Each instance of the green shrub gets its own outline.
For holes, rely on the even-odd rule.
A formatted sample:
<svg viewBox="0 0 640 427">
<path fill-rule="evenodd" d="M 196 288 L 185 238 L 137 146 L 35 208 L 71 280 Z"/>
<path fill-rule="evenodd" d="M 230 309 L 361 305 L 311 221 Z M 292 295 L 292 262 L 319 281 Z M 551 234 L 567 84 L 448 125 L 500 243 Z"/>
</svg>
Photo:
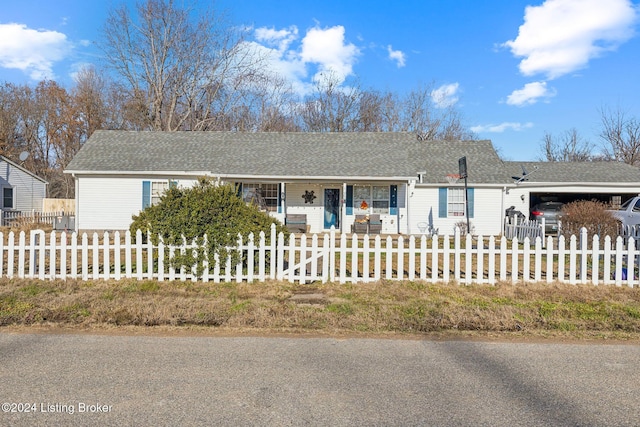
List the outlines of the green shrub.
<svg viewBox="0 0 640 427">
<path fill-rule="evenodd" d="M 223 261 L 229 254 L 234 264 L 239 261 L 237 252 L 227 250 L 236 246 L 240 235 L 245 243 L 252 232 L 256 241 L 261 231 L 265 232 L 268 244 L 271 237 L 270 229 L 272 224 L 276 224 L 276 231 L 288 234 L 286 229 L 282 224 L 254 205 L 248 205 L 239 198 L 233 185 L 219 185 L 210 179 L 202 177 L 195 186 L 188 188 L 169 188 L 161 198 L 159 203 L 148 207 L 133 219 L 130 230 L 133 235 L 139 228 L 144 234 L 149 233 L 155 244 L 160 236 L 166 244 L 179 245 L 183 243 L 183 237 L 189 243 L 195 241 L 201 250 L 175 254 L 172 265 L 190 267 L 195 265 L 200 269 L 205 258 L 205 249 L 209 256 L 211 265 L 213 265 L 213 254 L 218 254 Z M 206 241 L 202 238 L 206 235 Z"/>
<path fill-rule="evenodd" d="M 567 237 L 574 235 L 578 236 L 582 227 L 586 228 L 589 236 L 598 235 L 603 239 L 607 235 L 615 238 L 618 234 L 618 222 L 607 209 L 607 205 L 598 201 L 589 201 L 583 200 L 569 203 L 563 206 L 563 215 L 561 221 L 561 228 L 562 234 Z"/>
</svg>

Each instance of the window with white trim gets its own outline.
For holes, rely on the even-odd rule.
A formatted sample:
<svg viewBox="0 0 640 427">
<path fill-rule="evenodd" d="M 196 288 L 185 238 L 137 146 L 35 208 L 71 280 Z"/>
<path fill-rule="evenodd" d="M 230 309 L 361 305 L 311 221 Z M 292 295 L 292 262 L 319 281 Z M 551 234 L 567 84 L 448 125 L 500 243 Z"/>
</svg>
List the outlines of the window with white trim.
<svg viewBox="0 0 640 427">
<path fill-rule="evenodd" d="M 465 216 L 465 199 L 464 188 L 455 187 L 453 188 L 448 188 L 447 195 L 447 213 L 448 217 L 452 217 Z"/>
<path fill-rule="evenodd" d="M 278 206 L 278 191 L 279 185 L 276 183 L 246 183 L 242 183 L 242 198 L 244 202 L 256 204 L 260 209 L 268 211 L 276 211 Z"/>
<path fill-rule="evenodd" d="M 388 186 L 353 185 L 353 203 L 355 214 L 366 214 L 371 213 L 388 214 L 389 212 L 390 200 L 390 190 Z"/>
<path fill-rule="evenodd" d="M 13 209 L 14 207 L 14 189 L 11 187 L 3 187 L 2 194 L 3 197 L 2 202 L 2 208 L 5 209 Z"/>
<path fill-rule="evenodd" d="M 159 203 L 162 196 L 169 188 L 169 181 L 151 181 L 151 205 L 155 205 Z"/>
</svg>

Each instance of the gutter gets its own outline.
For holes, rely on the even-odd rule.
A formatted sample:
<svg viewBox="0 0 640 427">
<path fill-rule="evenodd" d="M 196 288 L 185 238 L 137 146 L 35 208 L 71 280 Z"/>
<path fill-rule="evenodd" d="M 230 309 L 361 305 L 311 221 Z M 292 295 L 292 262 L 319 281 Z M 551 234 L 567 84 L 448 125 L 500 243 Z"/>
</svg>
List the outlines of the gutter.
<svg viewBox="0 0 640 427">
<path fill-rule="evenodd" d="M 395 176 L 391 177 L 377 176 L 307 176 L 291 175 L 287 176 L 279 175 L 259 175 L 237 174 L 224 174 L 214 173 L 210 171 L 110 171 L 93 171 L 71 170 L 65 170 L 64 173 L 71 174 L 75 177 L 79 175 L 89 176 L 96 175 L 145 176 L 156 176 L 160 175 L 179 176 L 214 176 L 222 180 L 229 179 L 254 179 L 267 180 L 320 181 L 324 182 L 331 181 L 367 182 L 374 181 L 391 181 L 395 182 L 400 181 L 407 182 L 416 178 L 412 176 L 411 177 Z"/>
</svg>

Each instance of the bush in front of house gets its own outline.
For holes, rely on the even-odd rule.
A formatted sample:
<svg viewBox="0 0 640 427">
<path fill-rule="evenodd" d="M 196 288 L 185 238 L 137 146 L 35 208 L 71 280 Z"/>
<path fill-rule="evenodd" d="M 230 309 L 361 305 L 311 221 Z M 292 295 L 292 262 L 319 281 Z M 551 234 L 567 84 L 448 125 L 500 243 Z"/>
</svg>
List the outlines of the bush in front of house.
<svg viewBox="0 0 640 427">
<path fill-rule="evenodd" d="M 231 185 L 218 185 L 209 178 L 201 178 L 195 186 L 188 188 L 171 188 L 166 191 L 158 204 L 147 207 L 138 215 L 134 215 L 130 230 L 133 235 L 139 228 L 145 236 L 148 231 L 155 244 L 160 236 L 165 244 L 182 245 L 183 239 L 190 244 L 195 240 L 201 250 L 175 254 L 173 264 L 179 266 L 200 266 L 206 258 L 203 249 L 209 254 L 219 254 L 221 261 L 231 254 L 233 263 L 240 261 L 234 257 L 237 252 L 227 250 L 237 245 L 239 236 L 243 237 L 243 242 L 247 242 L 249 234 L 253 232 L 256 242 L 263 230 L 269 243 L 271 235 L 271 225 L 276 223 L 276 231 L 288 234 L 286 228 L 278 221 L 254 205 L 247 204 L 237 195 L 235 187 Z M 206 235 L 206 241 L 202 238 Z"/>
<path fill-rule="evenodd" d="M 561 227 L 561 232 L 567 239 L 572 235 L 579 236 L 581 228 L 586 228 L 589 236 L 599 235 L 601 239 L 608 235 L 614 238 L 618 236 L 618 231 L 619 223 L 607 209 L 610 209 L 605 203 L 594 200 L 589 201 L 584 200 L 569 203 L 563 206 L 562 210 Z"/>
</svg>

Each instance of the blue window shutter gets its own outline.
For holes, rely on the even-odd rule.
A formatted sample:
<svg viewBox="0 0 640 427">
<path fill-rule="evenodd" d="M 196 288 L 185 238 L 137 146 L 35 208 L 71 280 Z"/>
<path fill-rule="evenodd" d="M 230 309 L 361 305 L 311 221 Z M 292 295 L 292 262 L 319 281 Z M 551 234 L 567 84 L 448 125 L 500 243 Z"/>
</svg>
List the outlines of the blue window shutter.
<svg viewBox="0 0 640 427">
<path fill-rule="evenodd" d="M 282 183 L 279 183 L 277 189 L 277 211 L 278 213 L 282 213 L 283 209 L 282 202 L 282 196 L 281 198 L 282 192 Z"/>
<path fill-rule="evenodd" d="M 347 185 L 346 190 L 346 214 L 349 215 L 353 215 L 353 185 Z"/>
<path fill-rule="evenodd" d="M 176 188 L 177 186 L 177 181 L 175 180 L 169 180 L 169 188 Z"/>
<path fill-rule="evenodd" d="M 237 196 L 241 198 L 242 198 L 243 188 L 243 184 L 240 182 L 235 184 L 236 188 Z"/>
<path fill-rule="evenodd" d="M 391 185 L 390 188 L 390 214 L 393 215 L 397 215 L 398 213 L 397 189 L 397 185 Z"/>
<path fill-rule="evenodd" d="M 443 187 L 442 187 L 440 188 L 439 189 L 439 218 L 446 218 L 447 216 L 447 188 Z"/>
<path fill-rule="evenodd" d="M 467 202 L 468 206 L 469 218 L 474 218 L 474 189 L 472 188 L 468 188 L 467 191 Z"/>
<path fill-rule="evenodd" d="M 143 181 L 142 198 L 142 209 L 144 209 L 151 205 L 151 182 L 149 181 Z"/>
</svg>

